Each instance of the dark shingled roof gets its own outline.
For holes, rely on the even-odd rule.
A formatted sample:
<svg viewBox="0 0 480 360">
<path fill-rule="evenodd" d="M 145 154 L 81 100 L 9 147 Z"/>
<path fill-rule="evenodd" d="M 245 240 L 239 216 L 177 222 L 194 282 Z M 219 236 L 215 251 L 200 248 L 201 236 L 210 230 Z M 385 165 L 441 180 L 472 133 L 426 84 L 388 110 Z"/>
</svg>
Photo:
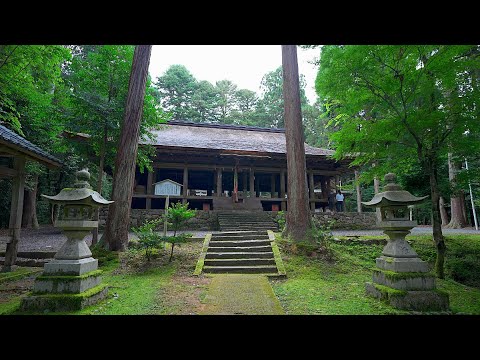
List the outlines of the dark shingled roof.
<svg viewBox="0 0 480 360">
<path fill-rule="evenodd" d="M 143 142 L 158 146 L 231 151 L 241 151 L 286 154 L 286 149 L 285 130 L 244 126 L 218 124 L 198 123 L 174 121 L 169 121 L 163 130 L 155 130 L 151 132 L 155 137 L 154 141 L 148 140 Z M 316 155 L 324 156 L 333 155 L 334 151 L 332 150 L 318 148 L 305 144 L 305 151 L 306 155 Z"/>
<path fill-rule="evenodd" d="M 46 162 L 53 165 L 60 166 L 63 164 L 60 160 L 53 156 L 19 135 L 10 130 L 4 126 L 0 124 L 0 143 L 5 143 L 8 147 L 8 144 L 13 144 L 19 151 L 23 152 L 33 158 L 40 161 Z"/>
</svg>

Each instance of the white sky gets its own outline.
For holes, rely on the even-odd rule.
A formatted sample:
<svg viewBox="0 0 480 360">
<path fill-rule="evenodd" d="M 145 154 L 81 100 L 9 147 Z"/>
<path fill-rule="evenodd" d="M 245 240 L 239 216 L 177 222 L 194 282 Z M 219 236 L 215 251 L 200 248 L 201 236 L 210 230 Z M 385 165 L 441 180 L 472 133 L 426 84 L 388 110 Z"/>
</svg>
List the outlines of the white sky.
<svg viewBox="0 0 480 360">
<path fill-rule="evenodd" d="M 281 45 L 153 45 L 149 70 L 153 80 L 162 75 L 171 65 L 178 64 L 184 65 L 198 81 L 207 80 L 213 84 L 217 81 L 226 79 L 231 81 L 241 89 L 249 89 L 260 95 L 260 86 L 262 77 L 268 72 L 272 71 L 281 66 Z M 314 84 L 317 72 L 317 67 L 307 62 L 319 56 L 320 49 L 310 49 L 306 50 L 297 48 L 299 73 L 304 75 L 307 83 L 306 90 L 306 95 L 310 103 L 314 102 L 316 98 Z"/>
</svg>

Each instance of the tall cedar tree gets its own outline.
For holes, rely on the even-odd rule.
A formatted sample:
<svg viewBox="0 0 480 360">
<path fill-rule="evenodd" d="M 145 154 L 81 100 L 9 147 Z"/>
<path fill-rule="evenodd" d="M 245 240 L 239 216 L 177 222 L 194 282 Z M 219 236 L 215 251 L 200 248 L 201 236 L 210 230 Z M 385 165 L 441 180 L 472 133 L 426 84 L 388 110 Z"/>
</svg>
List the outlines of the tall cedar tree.
<svg viewBox="0 0 480 360">
<path fill-rule="evenodd" d="M 306 165 L 304 139 L 301 108 L 299 80 L 296 45 L 282 45 L 283 89 L 285 116 L 285 126 L 287 158 L 288 188 L 288 209 L 286 217 L 286 225 L 285 234 L 290 237 L 295 241 L 301 241 L 306 238 L 307 232 L 311 225 L 311 218 L 309 209 L 306 176 Z"/>
<path fill-rule="evenodd" d="M 129 82 L 129 86 L 124 118 L 115 164 L 115 173 L 113 181 L 112 198 L 114 202 L 110 207 L 104 235 L 104 240 L 109 249 L 115 251 L 124 251 L 128 244 L 128 229 L 130 214 L 130 206 L 133 193 L 134 180 L 140 129 L 140 124 L 142 117 L 144 99 L 152 46 L 150 45 L 136 45 Z"/>
</svg>

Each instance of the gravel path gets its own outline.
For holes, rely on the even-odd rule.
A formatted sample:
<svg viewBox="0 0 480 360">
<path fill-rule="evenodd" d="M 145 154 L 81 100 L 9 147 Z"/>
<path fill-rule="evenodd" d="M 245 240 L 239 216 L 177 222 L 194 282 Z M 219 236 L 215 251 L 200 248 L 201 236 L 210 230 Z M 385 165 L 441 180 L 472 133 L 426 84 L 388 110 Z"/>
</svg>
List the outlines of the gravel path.
<svg viewBox="0 0 480 360">
<path fill-rule="evenodd" d="M 39 230 L 31 229 L 22 229 L 21 236 L 19 243 L 19 251 L 56 251 L 62 246 L 66 239 L 60 230 L 51 226 L 41 226 Z M 375 235 L 383 235 L 382 230 L 334 230 L 332 235 L 336 236 Z M 462 229 L 443 229 L 443 234 L 475 234 L 480 235 L 480 231 L 477 231 L 473 228 L 466 228 Z M 419 226 L 412 229 L 412 234 L 432 234 L 432 228 L 429 226 Z M 6 245 L 6 241 L 7 229 L 0 229 L 0 251 L 5 251 Z M 218 233 L 218 231 L 181 231 L 191 233 L 195 237 L 202 238 L 208 233 Z M 91 234 L 86 239 L 87 245 L 91 245 Z M 129 237 L 134 238 L 134 234 L 130 232 Z M 168 235 L 174 235 L 169 230 Z"/>
</svg>

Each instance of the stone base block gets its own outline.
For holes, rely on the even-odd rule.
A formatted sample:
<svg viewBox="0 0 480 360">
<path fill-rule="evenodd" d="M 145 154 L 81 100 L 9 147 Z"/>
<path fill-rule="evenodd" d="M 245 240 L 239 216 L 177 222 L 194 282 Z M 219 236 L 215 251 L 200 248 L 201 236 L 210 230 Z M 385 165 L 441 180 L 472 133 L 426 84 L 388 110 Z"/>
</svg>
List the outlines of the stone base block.
<svg viewBox="0 0 480 360">
<path fill-rule="evenodd" d="M 59 294 L 68 293 L 75 293 L 77 294 L 82 293 L 100 284 L 102 270 L 97 270 L 78 276 L 47 276 L 43 275 L 36 278 L 33 291 L 35 294 L 44 293 L 55 293 Z"/>
<path fill-rule="evenodd" d="M 98 260 L 91 257 L 83 259 L 77 260 L 61 260 L 55 259 L 45 264 L 44 269 L 44 275 L 70 275 L 79 276 L 84 274 L 90 272 L 94 271 L 98 269 Z"/>
<path fill-rule="evenodd" d="M 429 273 L 411 272 L 406 272 L 400 273 L 379 269 L 373 271 L 373 282 L 377 284 L 382 285 L 399 290 L 417 290 L 421 291 L 430 290 L 434 290 L 436 285 L 435 280 L 435 276 Z"/>
<path fill-rule="evenodd" d="M 387 270 L 395 272 L 430 272 L 429 266 L 427 262 L 423 261 L 419 258 L 401 258 L 382 256 L 376 259 L 376 266 L 380 269 Z"/>
<path fill-rule="evenodd" d="M 449 311 L 449 298 L 447 293 L 438 290 L 420 291 L 408 291 L 398 290 L 381 285 L 367 282 L 366 285 L 366 290 L 367 294 L 381 300 L 398 309 L 414 311 Z"/>
<path fill-rule="evenodd" d="M 108 291 L 108 286 L 104 285 L 99 285 L 81 294 L 57 294 L 33 295 L 23 298 L 21 305 L 20 310 L 26 312 L 43 312 L 47 311 L 58 312 L 79 310 L 83 308 L 94 304 L 106 298 Z"/>
</svg>

